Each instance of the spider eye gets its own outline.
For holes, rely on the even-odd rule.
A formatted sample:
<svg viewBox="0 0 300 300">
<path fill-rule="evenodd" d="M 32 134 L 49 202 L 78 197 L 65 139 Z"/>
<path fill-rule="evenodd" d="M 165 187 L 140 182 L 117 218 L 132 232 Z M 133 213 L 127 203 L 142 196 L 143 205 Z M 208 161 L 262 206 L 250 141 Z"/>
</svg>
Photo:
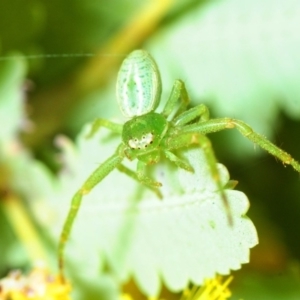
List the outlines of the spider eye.
<svg viewBox="0 0 300 300">
<path fill-rule="evenodd" d="M 133 149 L 139 149 L 139 150 L 147 148 L 149 145 L 153 143 L 154 135 L 151 133 L 146 133 L 143 135 L 139 137 L 141 138 L 134 137 L 130 139 L 129 138 L 128 145 Z"/>
</svg>

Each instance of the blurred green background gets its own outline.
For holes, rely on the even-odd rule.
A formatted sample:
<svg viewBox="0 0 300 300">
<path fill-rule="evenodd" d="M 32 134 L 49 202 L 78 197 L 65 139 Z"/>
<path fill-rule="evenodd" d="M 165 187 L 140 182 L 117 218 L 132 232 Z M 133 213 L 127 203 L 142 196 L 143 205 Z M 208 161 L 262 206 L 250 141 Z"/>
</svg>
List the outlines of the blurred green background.
<svg viewBox="0 0 300 300">
<path fill-rule="evenodd" d="M 90 0 L 82 1 L 0 0 L 0 97 L 1 143 L 0 184 L 3 203 L 0 210 L 0 273 L 3 277 L 11 268 L 28 267 L 28 258 L 15 234 L 5 208 L 5 201 L 9 195 L 16 195 L 25 201 L 28 214 L 39 230 L 44 243 L 54 250 L 53 240 L 43 232 L 31 210 L 29 186 L 25 187 L 24 178 L 28 177 L 27 168 L 15 167 L 15 160 L 8 155 L 23 152 L 41 162 L 54 177 L 61 167 L 53 140 L 59 133 L 75 138 L 82 126 L 97 117 L 121 118 L 115 99 L 115 87 L 116 73 L 122 60 L 132 49 L 145 48 L 154 56 L 161 70 L 163 83 L 163 100 L 168 96 L 174 79 L 181 78 L 185 82 L 193 104 L 206 103 L 211 110 L 212 117 L 234 117 L 244 121 L 295 157 L 300 161 L 300 34 L 300 2 L 291 0 L 284 1 L 274 0 L 255 1 L 222 0 L 132 1 L 126 0 L 100 1 Z M 300 299 L 300 293 L 300 196 L 300 177 L 292 168 L 286 167 L 250 143 L 236 132 L 231 131 L 210 135 L 219 161 L 227 166 L 232 178 L 239 181 L 237 189 L 246 193 L 252 203 L 249 215 L 257 227 L 260 243 L 251 253 L 251 263 L 238 272 L 234 272 L 235 279 L 232 285 L 233 299 Z"/>
</svg>

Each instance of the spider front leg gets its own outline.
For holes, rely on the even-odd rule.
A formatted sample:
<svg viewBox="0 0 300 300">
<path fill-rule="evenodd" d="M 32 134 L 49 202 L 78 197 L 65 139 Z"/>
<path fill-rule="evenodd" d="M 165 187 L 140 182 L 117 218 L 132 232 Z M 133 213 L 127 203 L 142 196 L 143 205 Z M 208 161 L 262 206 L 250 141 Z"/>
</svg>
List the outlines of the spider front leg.
<svg viewBox="0 0 300 300">
<path fill-rule="evenodd" d="M 196 122 L 196 123 L 208 121 L 209 119 L 209 112 L 208 108 L 204 104 L 200 104 L 184 112 L 173 119 L 172 121 L 176 127 L 185 125 L 198 118 L 199 118 L 198 122 Z"/>
<path fill-rule="evenodd" d="M 235 128 L 245 137 L 265 150 L 270 154 L 274 156 L 280 160 L 285 164 L 291 165 L 294 169 L 300 173 L 300 163 L 295 160 L 291 155 L 281 149 L 271 142 L 266 138 L 260 134 L 256 133 L 251 127 L 242 121 L 234 119 L 228 118 L 222 118 L 218 119 L 212 119 L 206 122 L 184 126 L 181 130 L 182 133 L 199 132 L 205 134 L 222 131 L 222 130 Z"/>
<path fill-rule="evenodd" d="M 227 197 L 224 191 L 224 187 L 221 181 L 220 175 L 217 166 L 217 162 L 210 140 L 204 135 L 195 132 L 191 133 L 185 133 L 170 137 L 166 139 L 166 148 L 169 150 L 173 150 L 182 148 L 186 148 L 193 144 L 199 145 L 204 152 L 212 177 L 215 182 L 224 204 L 228 220 L 229 225 L 232 226 L 233 222 L 230 207 L 228 202 Z"/>
<path fill-rule="evenodd" d="M 165 150 L 164 149 L 164 153 L 166 157 L 167 158 L 172 162 L 178 166 L 180 168 L 185 169 L 185 170 L 190 172 L 194 172 L 194 170 L 192 166 L 188 163 L 178 157 L 173 153 L 171 151 Z"/>
<path fill-rule="evenodd" d="M 163 115 L 167 118 L 174 110 L 178 104 L 179 99 L 180 101 L 179 106 L 175 114 L 176 115 L 180 114 L 181 112 L 186 110 L 187 107 L 190 102 L 184 83 L 180 80 L 175 80 L 169 97 L 162 112 L 162 116 Z"/>
<path fill-rule="evenodd" d="M 138 177 L 136 172 L 133 171 L 127 167 L 122 164 L 121 164 L 117 167 L 119 171 L 127 175 L 133 179 L 139 182 L 141 182 L 141 181 Z M 163 197 L 159 189 L 158 189 L 152 185 L 150 185 L 145 182 L 143 182 L 144 185 L 155 193 L 159 199 L 162 199 Z"/>
<path fill-rule="evenodd" d="M 124 153 L 124 145 L 122 144 L 118 147 L 116 152 L 96 169 L 83 184 L 79 190 L 75 194 L 72 199 L 70 208 L 61 233 L 58 248 L 58 263 L 60 276 L 62 281 L 64 281 L 64 276 L 63 272 L 64 268 L 64 253 L 65 245 L 70 235 L 74 221 L 79 210 L 83 196 L 87 194 L 109 174 L 113 170 L 120 165 L 125 156 Z"/>
<path fill-rule="evenodd" d="M 157 189 L 157 188 L 162 186 L 162 184 L 161 183 L 154 180 L 150 178 L 146 175 L 146 170 L 148 165 L 144 162 L 139 160 L 137 164 L 137 177 L 138 181 L 139 181 L 145 185 L 152 188 Z"/>
<path fill-rule="evenodd" d="M 173 115 L 172 123 L 177 126 L 181 126 L 186 124 L 198 118 L 199 118 L 199 122 L 205 121 L 209 120 L 209 111 L 207 107 L 203 104 L 198 105 L 188 110 L 185 110 L 190 102 L 187 91 L 184 84 L 181 80 L 175 80 L 170 96 L 168 100 L 162 113 L 166 118 L 169 116 L 176 107 L 178 101 L 180 100 L 181 102 L 174 116 Z"/>
<path fill-rule="evenodd" d="M 108 120 L 99 118 L 93 121 L 92 126 L 90 131 L 87 135 L 86 138 L 90 138 L 98 131 L 100 127 L 104 127 L 112 131 L 112 132 L 121 134 L 122 133 L 123 125 L 112 122 Z"/>
</svg>

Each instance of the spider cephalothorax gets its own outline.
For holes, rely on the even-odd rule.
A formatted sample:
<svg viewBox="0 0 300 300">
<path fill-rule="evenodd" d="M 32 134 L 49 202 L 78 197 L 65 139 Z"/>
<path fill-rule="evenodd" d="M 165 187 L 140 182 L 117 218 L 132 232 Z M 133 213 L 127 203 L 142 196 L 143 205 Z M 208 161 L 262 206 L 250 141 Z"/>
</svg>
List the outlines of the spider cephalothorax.
<svg viewBox="0 0 300 300">
<path fill-rule="evenodd" d="M 132 149 L 141 150 L 148 150 L 148 152 L 158 147 L 161 140 L 164 136 L 168 128 L 168 123 L 166 119 L 160 114 L 151 112 L 144 115 L 135 117 L 125 123 L 123 128 L 122 137 L 124 143 Z"/>
</svg>

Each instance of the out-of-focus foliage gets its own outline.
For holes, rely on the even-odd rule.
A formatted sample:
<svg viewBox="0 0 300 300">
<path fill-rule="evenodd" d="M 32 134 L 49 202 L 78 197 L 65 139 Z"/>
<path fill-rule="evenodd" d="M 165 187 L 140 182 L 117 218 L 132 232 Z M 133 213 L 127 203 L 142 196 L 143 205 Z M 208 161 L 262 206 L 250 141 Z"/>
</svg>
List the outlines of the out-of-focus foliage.
<svg viewBox="0 0 300 300">
<path fill-rule="evenodd" d="M 26 69 L 24 61 L 20 60 L 16 61 L 8 61 L 4 63 L 2 62 L 0 66 L 0 117 L 1 121 L 0 134 L 0 187 L 1 195 L 15 185 L 14 180 L 11 180 L 14 172 L 12 172 L 8 162 L 10 153 L 14 151 L 14 143 L 16 134 L 21 125 L 23 118 L 23 97 L 22 86 Z M 7 267 L 16 263 L 20 264 L 24 263 L 24 254 L 23 250 L 15 239 L 12 230 L 8 225 L 7 218 L 1 210 L 0 212 L 0 232 L 1 236 L 0 251 L 0 271 L 4 270 L 5 266 Z"/>
<path fill-rule="evenodd" d="M 24 81 L 26 73 L 26 65 L 25 60 L 20 58 L 21 59 L 12 60 L 1 62 L 0 67 L 0 116 L 1 124 L 3 124 L 0 128 L 0 137 L 2 152 L 5 143 L 10 141 L 14 139 L 24 120 L 24 95 L 25 91 L 23 89 Z"/>
<path fill-rule="evenodd" d="M 255 272 L 251 272 L 246 276 L 241 276 L 239 284 L 235 291 L 230 299 L 235 300 L 243 299 L 244 295 L 250 295 L 252 299 L 261 300 L 284 300 L 282 299 L 296 300 L 299 298 L 300 290 L 300 284 L 299 275 L 296 270 L 291 270 L 283 274 L 263 274 Z"/>
<path fill-rule="evenodd" d="M 0 4 L 0 43 L 3 52 L 6 56 L 12 50 L 17 50 L 22 51 L 24 55 L 29 56 L 39 55 L 39 59 L 31 61 L 33 69 L 35 72 L 34 78 L 36 83 L 43 84 L 48 84 L 58 79 L 62 80 L 74 67 L 83 58 L 79 57 L 72 57 L 72 54 L 78 54 L 95 53 L 99 46 L 113 34 L 126 20 L 123 16 L 131 17 L 141 6 L 140 1 L 123 1 L 115 0 L 107 2 L 89 0 L 85 1 L 62 1 L 32 0 L 28 1 L 16 0 L 3 0 Z M 50 54 L 56 54 L 54 58 L 46 58 Z M 58 56 L 63 53 L 62 57 Z"/>
<path fill-rule="evenodd" d="M 45 167 L 40 163 L 34 160 L 28 150 L 24 148 L 18 139 L 17 134 L 20 129 L 28 126 L 24 112 L 25 103 L 24 98 L 25 93 L 24 88 L 26 69 L 25 61 L 21 59 L 16 60 L 4 61 L 0 62 L 0 117 L 2 124 L 0 131 L 0 210 L 1 215 L 0 264 L 0 272 L 4 271 L 5 268 L 26 266 L 30 256 L 41 252 L 33 248 L 37 246 L 32 240 L 20 247 L 20 241 L 27 238 L 31 239 L 31 233 L 27 223 L 28 216 L 21 219 L 24 210 L 23 206 L 16 205 L 16 198 L 21 197 L 25 200 L 30 200 L 32 205 L 38 201 L 48 191 L 54 189 L 51 185 L 51 177 Z"/>
</svg>

